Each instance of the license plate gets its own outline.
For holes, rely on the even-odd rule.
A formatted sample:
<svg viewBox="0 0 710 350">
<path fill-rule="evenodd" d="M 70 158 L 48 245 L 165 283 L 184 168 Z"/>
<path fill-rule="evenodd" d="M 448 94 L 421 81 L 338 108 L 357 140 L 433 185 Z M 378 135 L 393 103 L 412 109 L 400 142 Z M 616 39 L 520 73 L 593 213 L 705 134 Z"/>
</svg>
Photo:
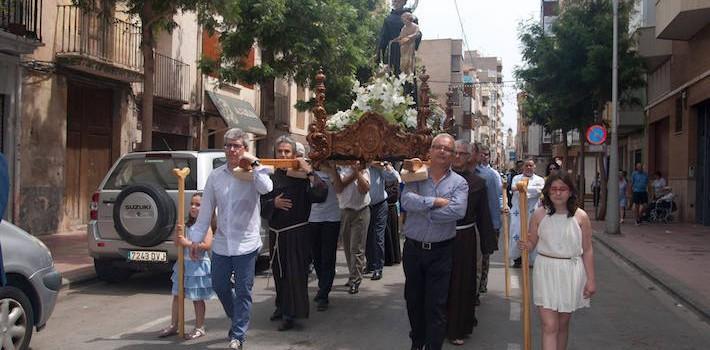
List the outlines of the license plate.
<svg viewBox="0 0 710 350">
<path fill-rule="evenodd" d="M 131 261 L 154 262 L 167 262 L 167 252 L 163 251 L 129 251 L 128 256 L 128 260 Z"/>
</svg>

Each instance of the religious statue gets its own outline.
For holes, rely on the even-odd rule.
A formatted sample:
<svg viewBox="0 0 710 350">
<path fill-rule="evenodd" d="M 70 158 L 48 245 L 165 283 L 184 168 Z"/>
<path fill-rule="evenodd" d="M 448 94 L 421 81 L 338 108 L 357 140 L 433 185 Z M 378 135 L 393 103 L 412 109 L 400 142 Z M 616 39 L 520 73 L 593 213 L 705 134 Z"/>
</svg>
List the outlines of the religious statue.
<svg viewBox="0 0 710 350">
<path fill-rule="evenodd" d="M 404 12 L 401 16 L 404 25 L 401 30 L 400 35 L 391 41 L 399 43 L 400 49 L 400 71 L 406 74 L 415 74 L 415 52 L 416 38 L 421 36 L 421 32 L 419 31 L 419 27 L 414 21 L 414 16 L 409 12 Z"/>
<path fill-rule="evenodd" d="M 378 48 L 378 61 L 387 64 L 393 73 L 397 75 L 401 73 L 401 58 L 400 41 L 393 40 L 400 36 L 404 23 L 402 16 L 407 11 L 411 15 L 418 5 L 419 0 L 415 0 L 411 7 L 405 7 L 407 0 L 393 0 L 391 13 L 386 17 L 380 34 L 380 38 Z M 413 45 L 413 50 L 416 50 L 421 42 L 422 35 L 417 26 L 416 36 L 406 41 Z M 412 22 L 416 25 L 417 20 L 412 15 Z M 414 71 L 413 66 L 413 56 L 412 58 L 412 72 Z"/>
</svg>

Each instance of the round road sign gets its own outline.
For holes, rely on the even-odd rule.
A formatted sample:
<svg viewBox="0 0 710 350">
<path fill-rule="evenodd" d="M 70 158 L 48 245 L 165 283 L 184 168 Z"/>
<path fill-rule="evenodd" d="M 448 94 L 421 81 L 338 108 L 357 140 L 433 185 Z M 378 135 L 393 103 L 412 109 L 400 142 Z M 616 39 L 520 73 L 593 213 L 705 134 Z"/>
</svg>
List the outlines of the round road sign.
<svg viewBox="0 0 710 350">
<path fill-rule="evenodd" d="M 602 125 L 597 124 L 590 126 L 587 130 L 586 135 L 586 139 L 590 144 L 597 145 L 603 144 L 607 138 L 607 129 Z"/>
</svg>

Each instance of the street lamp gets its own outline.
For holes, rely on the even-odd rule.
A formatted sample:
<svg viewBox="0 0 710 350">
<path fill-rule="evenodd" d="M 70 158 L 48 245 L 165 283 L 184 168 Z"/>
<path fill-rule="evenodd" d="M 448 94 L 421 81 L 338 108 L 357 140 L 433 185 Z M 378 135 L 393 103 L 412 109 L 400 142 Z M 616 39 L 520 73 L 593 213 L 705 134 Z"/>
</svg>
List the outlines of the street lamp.
<svg viewBox="0 0 710 350">
<path fill-rule="evenodd" d="M 612 0 L 613 16 L 613 40 L 612 85 L 612 106 L 611 129 L 611 138 L 607 194 L 606 228 L 606 232 L 610 234 L 620 234 L 619 217 L 619 195 L 626 195 L 619 193 L 618 162 L 618 135 L 617 131 L 618 127 L 618 10 L 619 0 Z"/>
</svg>

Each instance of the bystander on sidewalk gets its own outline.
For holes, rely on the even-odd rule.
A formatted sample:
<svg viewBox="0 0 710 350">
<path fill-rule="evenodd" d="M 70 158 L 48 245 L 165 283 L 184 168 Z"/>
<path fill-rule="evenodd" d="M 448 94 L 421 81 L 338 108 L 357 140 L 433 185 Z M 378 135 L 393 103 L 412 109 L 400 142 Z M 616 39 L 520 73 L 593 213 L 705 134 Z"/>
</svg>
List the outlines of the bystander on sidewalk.
<svg viewBox="0 0 710 350">
<path fill-rule="evenodd" d="M 640 226 L 636 226 L 631 223 L 621 224 L 621 235 L 612 235 L 605 233 L 605 223 L 601 221 L 593 221 L 594 238 L 614 251 L 636 268 L 661 285 L 682 302 L 702 316 L 706 322 L 710 322 L 710 227 L 701 225 L 680 223 L 666 224 L 644 224 Z"/>
</svg>

